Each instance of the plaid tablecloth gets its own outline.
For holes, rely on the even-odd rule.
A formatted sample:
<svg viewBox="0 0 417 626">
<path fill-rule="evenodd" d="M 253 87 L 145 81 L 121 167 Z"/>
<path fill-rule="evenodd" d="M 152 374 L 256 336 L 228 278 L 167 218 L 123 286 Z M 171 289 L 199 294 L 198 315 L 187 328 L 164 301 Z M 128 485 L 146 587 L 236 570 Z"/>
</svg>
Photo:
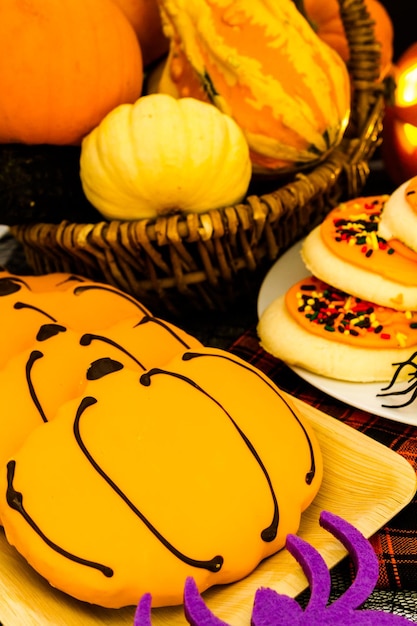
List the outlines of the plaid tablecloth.
<svg viewBox="0 0 417 626">
<path fill-rule="evenodd" d="M 282 389 L 311 405 L 351 426 L 395 451 L 407 459 L 417 471 L 417 428 L 377 416 L 345 404 L 314 388 L 281 362 L 270 355 L 260 348 L 255 328 L 251 328 L 236 340 L 229 350 L 257 367 L 266 374 Z M 417 590 L 417 493 L 411 502 L 370 539 L 379 560 L 379 580 L 376 588 L 384 590 Z M 414 599 L 416 616 L 417 614 L 417 598 Z"/>
</svg>

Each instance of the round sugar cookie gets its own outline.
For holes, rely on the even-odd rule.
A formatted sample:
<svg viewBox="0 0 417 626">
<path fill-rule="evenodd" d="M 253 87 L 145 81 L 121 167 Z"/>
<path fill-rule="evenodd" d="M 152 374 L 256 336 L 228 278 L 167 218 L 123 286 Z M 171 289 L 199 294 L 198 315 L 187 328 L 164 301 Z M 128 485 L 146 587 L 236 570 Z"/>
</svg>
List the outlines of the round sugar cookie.
<svg viewBox="0 0 417 626">
<path fill-rule="evenodd" d="M 388 195 L 356 199 L 342 204 L 329 213 L 322 223 L 309 233 L 302 245 L 301 255 L 306 268 L 313 274 L 325 282 L 357 297 L 369 300 L 383 306 L 405 311 L 417 309 L 417 255 L 397 240 L 386 241 L 378 236 L 379 219 Z"/>
<path fill-rule="evenodd" d="M 413 251 L 417 252 L 417 177 L 413 177 L 398 187 L 390 196 L 387 200 L 384 207 L 379 224 L 378 232 L 380 236 L 386 239 L 396 238 L 412 249 Z"/>
<path fill-rule="evenodd" d="M 287 363 L 326 377 L 359 383 L 391 380 L 396 368 L 395 364 L 412 356 L 417 347 L 417 312 L 402 312 L 380 306 L 344 293 L 313 277 L 307 277 L 290 288 L 286 294 L 273 301 L 261 315 L 257 328 L 261 346 L 269 353 Z"/>
<path fill-rule="evenodd" d="M 55 419 L 34 429 L 0 475 L 0 512 L 7 538 L 37 571 L 55 587 L 81 600 L 109 607 L 135 605 L 144 593 L 152 593 L 153 606 L 181 604 L 186 576 L 193 576 L 201 592 L 213 585 L 233 582 L 249 574 L 260 561 L 284 547 L 287 534 L 298 530 L 301 512 L 311 503 L 321 484 L 323 468 L 320 448 L 311 426 L 270 380 L 253 366 L 222 350 L 203 348 L 176 356 L 169 364 L 142 372 L 124 367 L 88 384 L 82 397 L 62 405 Z"/>
</svg>

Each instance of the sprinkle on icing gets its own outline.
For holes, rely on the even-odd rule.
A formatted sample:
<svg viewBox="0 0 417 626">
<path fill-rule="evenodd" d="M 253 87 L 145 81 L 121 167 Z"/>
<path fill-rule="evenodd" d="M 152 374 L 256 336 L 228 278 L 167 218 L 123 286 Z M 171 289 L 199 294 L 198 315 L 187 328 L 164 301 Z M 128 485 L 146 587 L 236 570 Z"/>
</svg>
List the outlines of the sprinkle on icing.
<svg viewBox="0 0 417 626">
<path fill-rule="evenodd" d="M 286 305 L 293 318 L 310 332 L 323 336 L 328 339 L 353 345 L 376 348 L 399 348 L 417 345 L 417 312 L 408 311 L 403 312 L 377 305 L 345 293 L 312 276 L 300 281 L 291 287 L 286 294 Z"/>
<path fill-rule="evenodd" d="M 394 239 L 387 241 L 378 234 L 378 227 L 385 202 L 389 196 L 383 195 L 352 200 L 341 204 L 328 215 L 321 225 L 320 230 L 322 239 L 325 244 L 334 254 L 350 263 L 406 285 L 417 285 L 417 254 L 399 241 Z"/>
</svg>

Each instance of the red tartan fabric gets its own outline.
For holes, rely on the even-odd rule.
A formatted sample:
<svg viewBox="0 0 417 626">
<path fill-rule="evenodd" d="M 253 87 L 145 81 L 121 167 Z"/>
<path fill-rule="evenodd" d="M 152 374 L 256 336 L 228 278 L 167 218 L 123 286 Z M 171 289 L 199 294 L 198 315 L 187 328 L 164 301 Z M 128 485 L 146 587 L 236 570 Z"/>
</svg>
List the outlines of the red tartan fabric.
<svg viewBox="0 0 417 626">
<path fill-rule="evenodd" d="M 254 365 L 269 376 L 279 387 L 311 405 L 336 418 L 392 449 L 407 459 L 417 471 L 417 427 L 406 425 L 376 416 L 345 404 L 328 396 L 300 378 L 279 360 L 268 354 L 260 348 L 255 328 L 249 330 L 234 342 L 229 350 Z M 411 502 L 370 539 L 379 559 L 379 579 L 376 588 L 387 589 L 417 590 L 417 493 Z"/>
</svg>

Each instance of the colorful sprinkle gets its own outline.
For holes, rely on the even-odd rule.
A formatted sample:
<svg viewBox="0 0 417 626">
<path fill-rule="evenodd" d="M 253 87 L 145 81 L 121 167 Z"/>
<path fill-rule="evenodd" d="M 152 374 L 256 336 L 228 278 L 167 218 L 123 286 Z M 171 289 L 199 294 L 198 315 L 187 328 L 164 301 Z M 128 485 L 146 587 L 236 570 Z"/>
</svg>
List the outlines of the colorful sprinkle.
<svg viewBox="0 0 417 626">
<path fill-rule="evenodd" d="M 307 282 L 300 285 L 296 293 L 298 310 L 309 323 L 320 325 L 326 332 L 357 337 L 363 337 L 369 333 L 376 335 L 383 341 L 395 340 L 398 347 L 404 347 L 408 345 L 409 337 L 405 332 L 398 332 L 393 335 L 386 330 L 394 321 L 395 316 L 402 315 L 410 330 L 417 330 L 416 312 L 411 311 L 399 312 L 374 305 L 374 304 L 343 292 L 326 284 L 314 281 L 314 283 Z"/>
<path fill-rule="evenodd" d="M 335 239 L 339 242 L 345 242 L 350 246 L 359 245 L 361 252 L 368 258 L 372 255 L 373 251 L 380 250 L 385 251 L 389 254 L 394 254 L 394 249 L 388 247 L 387 241 L 378 236 L 378 226 L 380 219 L 381 210 L 377 202 L 365 204 L 365 210 L 359 214 L 352 214 L 344 218 L 336 217 L 333 221 L 335 228 Z"/>
</svg>

